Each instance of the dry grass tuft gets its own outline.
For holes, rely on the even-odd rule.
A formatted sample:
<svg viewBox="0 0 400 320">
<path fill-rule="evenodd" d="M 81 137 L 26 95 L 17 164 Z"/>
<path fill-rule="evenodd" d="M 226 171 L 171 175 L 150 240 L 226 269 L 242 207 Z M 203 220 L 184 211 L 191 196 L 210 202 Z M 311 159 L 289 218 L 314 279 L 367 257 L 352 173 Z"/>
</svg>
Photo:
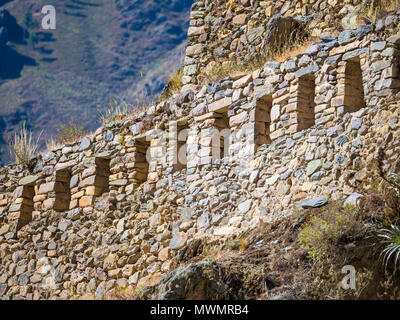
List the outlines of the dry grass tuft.
<svg viewBox="0 0 400 320">
<path fill-rule="evenodd" d="M 312 45 L 315 42 L 311 40 L 307 40 L 302 42 L 298 42 L 296 45 L 289 49 L 285 50 L 281 50 L 276 52 L 271 55 L 271 60 L 279 62 L 281 62 L 285 61 L 290 58 L 296 56 L 300 54 L 304 54 L 304 53 L 308 47 Z"/>
<path fill-rule="evenodd" d="M 46 150 L 49 151 L 55 150 L 60 148 L 61 146 L 61 144 L 57 142 L 57 140 L 53 137 L 49 138 L 46 142 Z"/>
<path fill-rule="evenodd" d="M 160 96 L 160 101 L 163 101 L 168 99 L 175 94 L 179 92 L 183 85 L 182 81 L 183 75 L 183 68 L 180 68 L 169 80 L 163 91 Z"/>
<path fill-rule="evenodd" d="M 273 48 L 268 48 L 268 53 L 264 56 L 259 56 L 249 61 L 243 62 L 231 61 L 227 61 L 221 64 L 218 64 L 209 71 L 206 77 L 202 79 L 201 83 L 206 84 L 213 82 L 219 81 L 228 76 L 236 76 L 245 73 L 249 73 L 262 68 L 267 61 L 271 61 L 282 62 L 288 59 L 304 52 L 314 42 L 306 36 L 307 32 L 291 35 L 292 41 L 285 43 L 274 44 Z"/>
<path fill-rule="evenodd" d="M 145 111 L 151 105 L 153 105 L 153 101 L 150 103 L 145 103 L 142 101 L 138 101 L 135 105 L 122 100 L 123 99 L 119 98 L 111 101 L 108 108 L 104 111 L 99 111 L 100 119 L 102 124 L 104 125 L 134 118 L 136 116 L 141 112 Z"/>
<path fill-rule="evenodd" d="M 132 112 L 131 108 L 133 107 L 127 103 L 121 103 L 115 100 L 110 103 L 109 107 L 104 113 L 100 113 L 100 118 L 103 125 L 128 119 L 131 112 Z"/>
<path fill-rule="evenodd" d="M 15 132 L 14 138 L 9 141 L 9 146 L 10 154 L 17 164 L 21 164 L 26 165 L 28 164 L 30 159 L 34 157 L 38 151 L 39 147 L 39 142 L 42 132 L 39 135 L 35 141 L 31 131 L 27 129 L 25 123 L 24 123 L 19 131 Z"/>
<path fill-rule="evenodd" d="M 264 59 L 257 58 L 248 62 L 240 62 L 232 61 L 226 62 L 221 65 L 217 65 L 210 70 L 207 76 L 202 79 L 202 84 L 207 84 L 211 82 L 216 82 L 221 80 L 226 77 L 231 76 L 236 76 L 245 73 L 251 72 L 258 69 L 262 68 L 264 64 Z"/>
<path fill-rule="evenodd" d="M 66 125 L 61 125 L 61 126 L 57 128 L 56 140 L 58 144 L 67 144 L 72 143 L 76 141 L 85 136 L 86 136 L 86 133 L 83 127 L 78 124 L 77 124 L 75 120 L 70 120 L 70 122 Z M 50 143 L 54 145 L 54 141 Z"/>
</svg>

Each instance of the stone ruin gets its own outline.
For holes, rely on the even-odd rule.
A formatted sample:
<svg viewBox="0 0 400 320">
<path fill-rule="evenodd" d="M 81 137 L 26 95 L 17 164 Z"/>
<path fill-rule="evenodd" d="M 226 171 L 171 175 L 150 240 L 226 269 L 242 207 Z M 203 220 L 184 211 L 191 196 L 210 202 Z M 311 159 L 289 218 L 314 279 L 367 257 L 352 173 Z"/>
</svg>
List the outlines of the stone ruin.
<svg viewBox="0 0 400 320">
<path fill-rule="evenodd" d="M 238 74 L 207 85 L 196 85 L 196 73 L 184 75 L 185 86 L 180 93 L 128 120 L 106 125 L 79 141 L 39 155 L 30 161 L 29 169 L 19 165 L 11 165 L 0 169 L 0 295 L 3 299 L 64 299 L 92 297 L 102 299 L 115 290 L 131 286 L 139 288 L 156 283 L 179 264 L 180 253 L 196 241 L 221 241 L 293 213 L 296 209 L 329 199 L 353 201 L 361 196 L 356 189 L 369 173 L 368 165 L 381 145 L 386 145 L 385 169 L 399 173 L 400 125 L 399 120 L 400 76 L 399 72 L 400 56 L 399 10 L 378 21 L 375 25 L 361 25 L 356 29 L 342 31 L 338 37 L 324 35 L 329 30 L 331 15 L 313 20 L 316 35 L 322 37 L 302 54 L 282 62 L 268 62 L 260 69 L 248 74 Z M 200 75 L 207 55 L 213 48 L 214 38 L 231 26 L 225 9 L 227 1 L 198 1 L 193 5 L 186 62 L 196 56 Z M 276 12 L 293 15 L 301 14 L 313 4 L 332 12 L 342 11 L 344 6 L 335 1 L 286 1 L 269 9 L 272 1 L 240 1 L 247 6 L 235 16 L 231 10 L 230 19 L 240 27 L 243 21 L 263 21 Z M 263 32 L 250 31 L 257 27 L 250 29 L 239 27 L 228 35 L 229 42 L 241 44 L 245 34 L 255 37 L 254 41 L 262 43 Z M 247 55 L 262 48 L 250 45 L 230 49 L 231 53 Z M 193 42 L 201 44 L 199 56 L 193 54 Z M 201 21 L 212 28 L 205 29 Z"/>
</svg>

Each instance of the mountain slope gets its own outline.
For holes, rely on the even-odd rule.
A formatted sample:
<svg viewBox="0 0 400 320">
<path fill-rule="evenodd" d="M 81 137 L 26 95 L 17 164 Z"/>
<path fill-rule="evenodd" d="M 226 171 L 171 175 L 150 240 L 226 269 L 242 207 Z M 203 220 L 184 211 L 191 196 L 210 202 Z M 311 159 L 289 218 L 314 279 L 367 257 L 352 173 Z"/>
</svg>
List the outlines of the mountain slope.
<svg viewBox="0 0 400 320">
<path fill-rule="evenodd" d="M 121 97 L 131 102 L 141 101 L 160 92 L 168 77 L 178 68 L 186 41 L 186 33 L 192 0 L 143 1 L 135 0 L 59 0 L 53 4 L 57 13 L 57 30 L 44 30 L 40 28 L 42 16 L 41 7 L 50 3 L 44 0 L 14 0 L 0 2 L 3 13 L 7 19 L 0 20 L 0 117 L 0 161 L 7 161 L 6 142 L 23 120 L 37 136 L 43 129 L 42 144 L 55 132 L 58 125 L 73 118 L 88 130 L 94 130 L 99 124 L 98 120 L 100 111 L 105 109 L 112 98 Z M 1 32 L 1 20 L 9 22 L 4 28 L 5 32 Z M 5 36 L 7 41 L 1 40 Z"/>
</svg>

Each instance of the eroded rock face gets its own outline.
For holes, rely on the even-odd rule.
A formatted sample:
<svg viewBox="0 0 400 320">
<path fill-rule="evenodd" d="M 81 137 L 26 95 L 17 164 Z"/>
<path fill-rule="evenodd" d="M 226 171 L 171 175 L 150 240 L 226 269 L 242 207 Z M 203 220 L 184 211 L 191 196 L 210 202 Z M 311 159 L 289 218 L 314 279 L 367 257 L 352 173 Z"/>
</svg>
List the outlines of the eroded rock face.
<svg viewBox="0 0 400 320">
<path fill-rule="evenodd" d="M 217 266 L 210 262 L 205 262 L 198 264 L 191 264 L 182 268 L 174 270 L 169 274 L 155 286 L 144 288 L 139 297 L 140 299 L 161 300 L 217 300 L 230 298 L 228 292 L 228 286 L 219 280 Z"/>
</svg>

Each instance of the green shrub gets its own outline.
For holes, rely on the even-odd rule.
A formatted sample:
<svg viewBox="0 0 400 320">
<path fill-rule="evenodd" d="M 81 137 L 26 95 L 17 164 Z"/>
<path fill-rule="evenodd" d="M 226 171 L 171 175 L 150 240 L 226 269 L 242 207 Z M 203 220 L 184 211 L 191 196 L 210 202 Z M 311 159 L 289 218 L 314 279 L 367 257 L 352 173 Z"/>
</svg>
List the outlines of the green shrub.
<svg viewBox="0 0 400 320">
<path fill-rule="evenodd" d="M 229 250 L 234 251 L 239 249 L 240 244 L 238 240 L 233 240 L 231 239 L 227 241 L 226 246 Z"/>
<path fill-rule="evenodd" d="M 383 228 L 378 230 L 377 237 L 381 240 L 380 242 L 383 247 L 380 255 L 383 259 L 383 263 L 386 270 L 389 263 L 392 259 L 394 264 L 393 272 L 394 274 L 397 270 L 400 254 L 400 230 L 396 225 L 391 225 L 390 228 Z"/>
<path fill-rule="evenodd" d="M 343 208 L 341 203 L 338 202 L 328 207 L 323 208 L 309 218 L 307 222 L 304 223 L 302 229 L 298 235 L 298 242 L 308 253 L 309 257 L 315 260 L 320 260 L 328 257 L 331 255 L 341 242 L 348 242 L 364 233 L 365 231 L 365 227 L 358 214 L 357 210 L 350 206 Z"/>
</svg>

